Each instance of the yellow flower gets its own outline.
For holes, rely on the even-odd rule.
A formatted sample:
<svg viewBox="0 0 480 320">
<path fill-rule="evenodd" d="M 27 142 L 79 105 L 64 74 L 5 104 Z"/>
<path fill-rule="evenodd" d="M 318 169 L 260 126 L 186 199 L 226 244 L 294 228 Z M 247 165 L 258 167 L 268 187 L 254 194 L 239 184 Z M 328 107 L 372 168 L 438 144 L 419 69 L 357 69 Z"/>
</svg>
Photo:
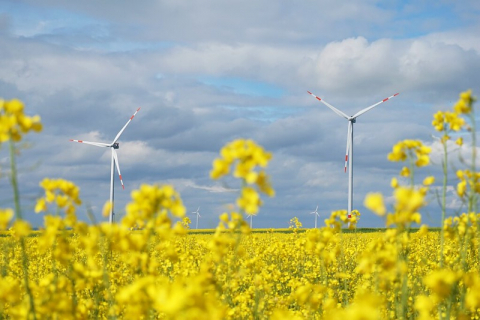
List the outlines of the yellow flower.
<svg viewBox="0 0 480 320">
<path fill-rule="evenodd" d="M 102 214 L 103 217 L 109 217 L 110 215 L 111 210 L 113 205 L 111 201 L 110 203 L 109 199 L 108 201 L 106 201 L 103 207 Z"/>
<path fill-rule="evenodd" d="M 396 200 L 395 207 L 396 211 L 406 211 L 412 213 L 416 212 L 425 204 L 424 199 L 425 194 L 421 191 L 405 187 L 400 187 L 394 190 L 394 195 Z"/>
<path fill-rule="evenodd" d="M 368 209 L 372 211 L 376 214 L 380 216 L 384 216 L 386 213 L 386 208 L 384 204 L 383 197 L 381 193 L 368 193 L 364 201 L 364 204 Z"/>
<path fill-rule="evenodd" d="M 457 102 L 454 107 L 454 111 L 458 114 L 466 114 L 470 113 L 472 109 L 472 105 L 476 98 L 472 96 L 472 90 L 470 89 L 466 91 L 461 93 L 460 92 L 459 99 Z"/>
<path fill-rule="evenodd" d="M 430 161 L 429 159 L 429 155 L 431 151 L 431 148 L 423 145 L 421 141 L 417 140 L 402 140 L 392 147 L 392 152 L 388 154 L 388 160 L 393 162 L 404 161 L 408 158 L 415 155 L 417 159 L 415 163 L 417 167 L 420 167 L 428 165 Z"/>
<path fill-rule="evenodd" d="M 445 269 L 439 269 L 441 270 L 436 270 L 432 272 L 424 278 L 424 282 L 427 287 L 436 295 L 441 299 L 444 299 L 449 296 L 454 285 L 459 279 L 459 274 L 451 270 Z"/>
<path fill-rule="evenodd" d="M 442 132 L 455 131 L 459 131 L 465 124 L 465 120 L 456 112 L 444 111 L 446 112 L 438 111 L 434 116 L 434 121 L 433 119 L 432 124 L 436 130 Z"/>
<path fill-rule="evenodd" d="M 397 188 L 399 185 L 397 178 L 393 177 L 391 181 L 391 187 L 393 188 Z"/>
<path fill-rule="evenodd" d="M 414 308 L 418 311 L 420 320 L 428 320 L 432 319 L 430 315 L 431 311 L 434 309 L 435 305 L 429 296 L 421 295 L 415 298 Z"/>
<path fill-rule="evenodd" d="M 150 222 L 162 225 L 170 225 L 171 221 L 168 217 L 168 211 L 175 217 L 182 218 L 185 216 L 185 208 L 179 194 L 175 190 L 172 186 L 168 185 L 161 186 L 142 184 L 139 190 L 135 190 L 131 192 L 132 202 L 128 203 L 126 207 L 126 215 L 122 221 L 122 224 L 129 228 L 142 226 Z"/>
<path fill-rule="evenodd" d="M 28 236 L 31 232 L 31 228 L 30 224 L 26 221 L 22 220 L 16 220 L 13 224 L 11 229 L 16 237 L 23 237 Z"/>
<path fill-rule="evenodd" d="M 257 192 L 253 188 L 249 187 L 246 187 L 242 188 L 241 196 L 237 201 L 237 205 L 242 209 L 248 214 L 250 215 L 258 213 L 258 209 L 261 204 L 261 201 L 259 196 Z"/>
<path fill-rule="evenodd" d="M 12 209 L 0 209 L 0 231 L 5 230 L 6 230 L 10 222 L 14 215 L 14 213 Z"/>
<path fill-rule="evenodd" d="M 16 142 L 20 141 L 22 138 L 22 134 L 26 133 L 32 130 L 38 132 L 42 130 L 42 126 L 40 121 L 40 117 L 37 115 L 33 117 L 26 116 L 24 113 L 24 105 L 20 100 L 16 99 L 5 101 L 0 99 L 0 143 L 11 139 Z"/>
<path fill-rule="evenodd" d="M 423 181 L 423 185 L 428 186 L 429 186 L 435 182 L 435 177 L 433 176 L 430 176 L 426 177 Z"/>
<path fill-rule="evenodd" d="M 409 168 L 407 167 L 403 167 L 400 173 L 401 176 L 405 177 L 409 177 L 411 173 Z"/>
<path fill-rule="evenodd" d="M 458 137 L 460 138 L 456 139 L 455 143 L 460 146 L 464 145 L 463 144 L 463 138 L 462 137 Z"/>
</svg>

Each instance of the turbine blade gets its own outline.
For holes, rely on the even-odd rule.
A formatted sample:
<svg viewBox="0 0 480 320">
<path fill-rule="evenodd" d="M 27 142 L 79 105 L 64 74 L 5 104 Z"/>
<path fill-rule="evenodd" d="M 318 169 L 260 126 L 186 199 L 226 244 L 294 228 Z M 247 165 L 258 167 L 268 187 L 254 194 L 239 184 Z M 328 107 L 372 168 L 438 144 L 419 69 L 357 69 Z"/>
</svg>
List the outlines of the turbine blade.
<svg viewBox="0 0 480 320">
<path fill-rule="evenodd" d="M 348 123 L 347 140 L 346 148 L 345 163 L 344 171 L 346 174 L 347 169 L 348 159 L 350 147 L 350 137 L 352 128 L 352 123 L 350 120 Z"/>
<path fill-rule="evenodd" d="M 115 138 L 112 143 L 112 145 L 117 142 L 117 141 L 125 129 L 132 120 L 137 113 L 140 109 L 139 107 L 135 112 L 130 118 L 124 126 L 119 132 Z"/>
<path fill-rule="evenodd" d="M 324 104 L 328 107 L 338 115 L 343 117 L 348 120 L 349 118 L 346 114 L 334 107 L 319 97 L 315 95 L 309 91 L 307 91 L 308 93 Z"/>
<path fill-rule="evenodd" d="M 353 116 L 353 118 L 355 118 L 361 115 L 375 107 L 380 104 L 387 101 L 392 98 L 398 95 L 400 93 L 397 93 L 389 97 L 382 100 L 383 101 L 377 102 L 377 103 L 370 106 L 360 111 Z"/>
<path fill-rule="evenodd" d="M 110 147 L 111 145 L 105 143 L 93 142 L 86 141 L 80 140 L 76 140 L 70 139 L 71 142 L 75 142 L 87 144 L 96 146 L 101 147 Z"/>
<path fill-rule="evenodd" d="M 115 149 L 112 148 L 112 154 L 114 158 L 118 174 L 119 174 L 119 178 L 123 189 L 124 189 L 124 185 L 122 177 L 120 170 L 118 159 L 117 153 L 116 153 Z"/>
</svg>

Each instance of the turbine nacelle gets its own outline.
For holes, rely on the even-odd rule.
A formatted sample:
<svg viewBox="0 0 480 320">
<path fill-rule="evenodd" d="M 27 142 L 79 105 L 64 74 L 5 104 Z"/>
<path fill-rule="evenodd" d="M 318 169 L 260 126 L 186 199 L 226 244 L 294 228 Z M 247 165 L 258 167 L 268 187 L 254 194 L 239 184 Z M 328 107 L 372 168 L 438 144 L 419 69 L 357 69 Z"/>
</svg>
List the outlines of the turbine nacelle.
<svg viewBox="0 0 480 320">
<path fill-rule="evenodd" d="M 112 147 L 114 148 L 112 149 L 119 149 L 119 144 L 120 143 L 117 142 L 113 143 Z"/>
</svg>

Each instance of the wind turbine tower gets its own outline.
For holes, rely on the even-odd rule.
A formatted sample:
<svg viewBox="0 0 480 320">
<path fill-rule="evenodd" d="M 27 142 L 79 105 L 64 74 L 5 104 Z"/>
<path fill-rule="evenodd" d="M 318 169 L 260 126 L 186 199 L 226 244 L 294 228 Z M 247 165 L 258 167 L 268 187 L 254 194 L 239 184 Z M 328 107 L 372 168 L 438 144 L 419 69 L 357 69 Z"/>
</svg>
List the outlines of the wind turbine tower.
<svg viewBox="0 0 480 320">
<path fill-rule="evenodd" d="M 199 212 L 199 208 L 201 207 L 198 207 L 196 211 L 192 212 L 192 213 L 196 214 L 196 229 L 198 229 L 198 225 L 199 217 L 201 217 L 200 213 Z"/>
<path fill-rule="evenodd" d="M 317 217 L 319 216 L 318 209 L 318 204 L 315 210 L 316 211 L 310 212 L 310 214 L 314 214 L 315 216 L 315 228 L 317 228 Z"/>
</svg>

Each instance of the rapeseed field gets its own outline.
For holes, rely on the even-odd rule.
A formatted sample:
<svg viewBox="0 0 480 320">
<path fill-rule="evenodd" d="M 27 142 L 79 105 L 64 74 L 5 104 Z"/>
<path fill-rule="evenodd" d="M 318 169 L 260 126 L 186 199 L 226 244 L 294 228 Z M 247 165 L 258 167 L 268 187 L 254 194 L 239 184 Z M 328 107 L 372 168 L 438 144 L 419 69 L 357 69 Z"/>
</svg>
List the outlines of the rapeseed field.
<svg viewBox="0 0 480 320">
<path fill-rule="evenodd" d="M 480 183 L 476 165 L 476 149 L 472 148 L 472 158 L 453 174 L 449 172 L 448 157 L 452 132 L 465 130 L 470 133 L 475 147 L 475 119 L 473 106 L 475 99 L 469 90 L 461 94 L 452 111 L 435 113 L 432 125 L 440 132 L 443 149 L 443 185 L 439 193 L 442 228 L 431 231 L 425 224 L 413 231 L 412 226 L 422 224 L 421 210 L 426 204 L 425 197 L 435 179 L 429 176 L 421 182 L 415 180 L 415 172 L 430 164 L 430 149 L 419 140 L 403 140 L 393 147 L 387 159 L 403 163 L 398 176 L 392 179 L 394 205 L 389 209 L 385 206 L 384 195 L 376 193 L 368 194 L 364 203 L 369 210 L 385 219 L 386 228 L 376 232 L 344 232 L 356 229 L 360 212 L 334 211 L 321 228 L 299 232 L 302 222 L 292 217 L 290 230 L 253 233 L 244 216 L 258 214 L 262 203 L 261 195 L 274 196 L 274 191 L 266 170 L 272 155 L 251 140 L 238 139 L 226 145 L 214 161 L 211 176 L 215 180 L 231 174 L 238 179 L 241 190 L 232 210 L 221 215 L 218 226 L 211 234 L 190 232 L 180 194 L 170 185 L 143 185 L 133 193 L 124 218 L 118 223 L 88 224 L 77 220 L 76 213 L 81 201 L 78 188 L 70 181 L 46 178 L 39 183 L 45 193 L 37 202 L 35 211 L 45 215 L 42 230 L 33 232 L 29 223 L 23 219 L 18 200 L 15 161 L 15 145 L 30 131 L 41 132 L 40 117 L 26 117 L 21 101 L 0 101 L 0 142 L 10 145 L 11 180 L 16 208 L 0 209 L 0 319 L 326 319 L 476 319 L 480 317 L 480 214 L 477 207 Z M 457 179 L 456 192 L 466 212 L 453 217 L 446 217 L 446 197 L 447 181 Z M 111 203 L 106 203 L 104 213 L 108 215 Z M 461 147 L 463 140 L 457 138 L 456 143 Z"/>
</svg>

